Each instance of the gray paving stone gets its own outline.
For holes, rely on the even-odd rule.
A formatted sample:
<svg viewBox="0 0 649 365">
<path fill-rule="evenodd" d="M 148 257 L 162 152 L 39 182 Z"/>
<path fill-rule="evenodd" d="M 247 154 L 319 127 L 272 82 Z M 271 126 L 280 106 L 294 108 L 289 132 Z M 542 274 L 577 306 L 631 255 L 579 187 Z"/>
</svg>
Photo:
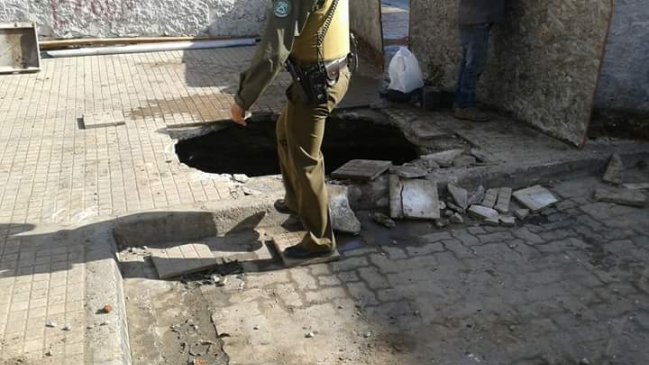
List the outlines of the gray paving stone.
<svg viewBox="0 0 649 365">
<path fill-rule="evenodd" d="M 595 192 L 595 199 L 599 201 L 642 208 L 647 205 L 647 196 L 642 192 L 637 190 L 617 189 L 612 189 L 598 188 Z"/>
<path fill-rule="evenodd" d="M 496 205 L 499 189 L 488 189 L 485 194 L 483 199 L 481 205 L 488 208 L 492 208 Z"/>
<path fill-rule="evenodd" d="M 349 179 L 363 181 L 370 181 L 375 179 L 389 169 L 392 165 L 391 161 L 368 160 L 357 159 L 351 160 L 333 172 L 331 173 L 332 177 L 340 179 Z"/>
<path fill-rule="evenodd" d="M 537 185 L 532 187 L 520 190 L 513 193 L 515 199 L 520 203 L 533 212 L 537 212 L 558 202 L 558 199 L 547 189 L 539 185 Z"/>
<path fill-rule="evenodd" d="M 434 181 L 424 180 L 401 180 L 397 175 L 390 175 L 390 217 L 396 218 L 440 219 L 438 194 L 437 189 L 437 185 Z"/>
<path fill-rule="evenodd" d="M 465 152 L 461 149 L 452 149 L 454 150 L 449 150 L 441 152 L 425 155 L 419 157 L 424 160 L 436 162 L 435 163 L 442 167 L 448 167 L 452 165 L 454 160 Z"/>
<path fill-rule="evenodd" d="M 496 204 L 494 209 L 501 213 L 508 213 L 510 205 L 512 193 L 512 189 L 508 187 L 503 187 L 498 190 L 498 196 Z"/>
<path fill-rule="evenodd" d="M 499 215 L 496 210 L 479 205 L 472 205 L 468 211 L 469 215 L 475 218 L 480 219 L 498 219 Z"/>
</svg>

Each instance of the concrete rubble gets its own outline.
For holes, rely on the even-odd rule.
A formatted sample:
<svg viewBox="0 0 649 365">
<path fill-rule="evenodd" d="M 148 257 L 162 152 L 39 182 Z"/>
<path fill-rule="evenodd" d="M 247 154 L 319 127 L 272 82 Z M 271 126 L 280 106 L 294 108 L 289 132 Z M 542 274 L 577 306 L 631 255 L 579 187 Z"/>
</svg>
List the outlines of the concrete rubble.
<svg viewBox="0 0 649 365">
<path fill-rule="evenodd" d="M 616 186 L 621 185 L 623 181 L 623 177 L 624 165 L 622 159 L 617 153 L 612 155 L 604 175 L 602 181 Z"/>
<path fill-rule="evenodd" d="M 339 185 L 328 185 L 327 188 L 329 195 L 330 212 L 332 220 L 332 225 L 334 230 L 347 233 L 358 234 L 361 232 L 361 223 L 357 218 L 349 203 L 348 196 L 348 187 Z"/>
<path fill-rule="evenodd" d="M 440 219 L 439 202 L 437 189 L 437 185 L 434 181 L 426 180 L 402 180 L 396 175 L 390 175 L 389 183 L 390 189 L 390 217 L 395 219 L 404 218 L 429 219 Z"/>
<path fill-rule="evenodd" d="M 468 194 L 467 190 L 460 187 L 454 184 L 449 183 L 447 188 L 452 197 L 454 201 L 462 210 L 466 210 L 468 206 Z"/>
<path fill-rule="evenodd" d="M 498 196 L 495 208 L 498 212 L 503 213 L 508 213 L 512 194 L 512 189 L 507 187 L 503 187 L 498 190 Z"/>
<path fill-rule="evenodd" d="M 498 220 L 500 214 L 494 209 L 479 205 L 474 205 L 469 208 L 468 213 L 470 216 L 479 219 L 494 219 Z"/>
<path fill-rule="evenodd" d="M 518 209 L 514 211 L 514 214 L 518 219 L 523 220 L 527 218 L 530 214 L 530 210 L 528 209 Z"/>
<path fill-rule="evenodd" d="M 642 208 L 646 206 L 648 199 L 646 195 L 640 191 L 616 188 L 607 189 L 605 188 L 598 188 L 594 195 L 595 199 L 599 201 Z"/>
<path fill-rule="evenodd" d="M 372 215 L 372 219 L 377 223 L 382 225 L 388 228 L 392 228 L 396 227 L 396 222 L 386 215 L 382 213 L 378 212 L 374 212 Z"/>
<path fill-rule="evenodd" d="M 558 202 L 559 200 L 547 189 L 539 185 L 538 185 L 519 190 L 513 193 L 515 199 L 527 208 L 532 212 L 537 212 Z"/>
<path fill-rule="evenodd" d="M 465 151 L 461 149 L 452 149 L 454 150 L 449 150 L 421 156 L 421 159 L 427 161 L 432 161 L 441 167 L 448 167 L 452 166 L 455 159 L 461 156 Z"/>
<path fill-rule="evenodd" d="M 422 168 L 417 166 L 407 165 L 403 165 L 401 166 L 396 166 L 390 167 L 389 171 L 391 174 L 395 174 L 402 178 L 411 179 L 416 178 L 420 178 L 424 177 L 428 175 L 428 171 L 427 171 Z"/>
<path fill-rule="evenodd" d="M 482 201 L 481 205 L 488 208 L 493 208 L 495 205 L 497 200 L 498 194 L 498 189 L 488 189 L 486 192 Z"/>
<path fill-rule="evenodd" d="M 484 187 L 481 184 L 476 190 L 476 191 L 472 193 L 468 200 L 468 204 L 469 206 L 481 203 L 483 201 L 486 192 Z"/>
</svg>

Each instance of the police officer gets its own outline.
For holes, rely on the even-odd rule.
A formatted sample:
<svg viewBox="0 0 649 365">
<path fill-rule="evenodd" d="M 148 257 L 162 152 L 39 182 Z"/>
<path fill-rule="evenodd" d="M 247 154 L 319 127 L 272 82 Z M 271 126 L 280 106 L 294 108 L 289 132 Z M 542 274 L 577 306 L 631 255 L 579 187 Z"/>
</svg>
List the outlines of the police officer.
<svg viewBox="0 0 649 365">
<path fill-rule="evenodd" d="M 300 243 L 286 249 L 284 253 L 287 257 L 303 259 L 325 255 L 335 249 L 335 242 L 329 210 L 327 192 L 325 186 L 324 160 L 321 151 L 326 119 L 344 96 L 347 91 L 351 74 L 347 65 L 350 51 L 349 0 L 273 0 L 265 32 L 249 68 L 241 74 L 239 89 L 231 109 L 232 118 L 235 123 L 245 126 L 244 114 L 287 63 L 294 81 L 287 91 L 288 102 L 277 122 L 276 131 L 280 167 L 286 192 L 284 199 L 275 203 L 276 209 L 282 212 L 290 212 L 299 215 L 307 233 Z"/>
</svg>

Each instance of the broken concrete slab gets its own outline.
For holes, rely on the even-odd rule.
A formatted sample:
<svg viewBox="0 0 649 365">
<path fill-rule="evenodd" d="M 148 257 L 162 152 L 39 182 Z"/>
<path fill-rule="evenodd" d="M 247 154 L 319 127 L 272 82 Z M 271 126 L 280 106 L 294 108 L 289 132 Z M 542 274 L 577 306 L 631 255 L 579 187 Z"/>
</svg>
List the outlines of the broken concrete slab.
<svg viewBox="0 0 649 365">
<path fill-rule="evenodd" d="M 647 203 L 648 200 L 646 195 L 642 192 L 637 190 L 619 189 L 612 189 L 598 188 L 595 192 L 595 199 L 599 201 L 636 207 L 644 207 Z"/>
<path fill-rule="evenodd" d="M 649 183 L 628 183 L 622 185 L 623 188 L 633 190 L 649 190 Z"/>
<path fill-rule="evenodd" d="M 485 224 L 491 226 L 499 226 L 500 224 L 500 218 L 498 217 L 489 217 L 491 218 L 486 218 L 484 221 Z"/>
<path fill-rule="evenodd" d="M 524 220 L 525 219 L 529 216 L 530 212 L 530 210 L 528 209 L 518 209 L 514 211 L 514 215 L 520 220 Z"/>
<path fill-rule="evenodd" d="M 479 219 L 493 219 L 498 220 L 500 214 L 496 210 L 480 205 L 472 205 L 468 211 L 469 216 Z"/>
<path fill-rule="evenodd" d="M 468 206 L 468 194 L 467 190 L 460 187 L 452 183 L 447 184 L 447 188 L 452 197 L 454 201 L 461 209 L 465 210 Z"/>
<path fill-rule="evenodd" d="M 453 163 L 454 160 L 464 153 L 464 150 L 460 149 L 454 149 L 445 151 L 421 156 L 421 159 L 428 161 L 432 161 L 442 167 L 450 167 Z"/>
<path fill-rule="evenodd" d="M 402 178 L 411 179 L 424 177 L 428 175 L 428 171 L 420 167 L 416 166 L 411 166 L 404 165 L 400 166 L 396 166 L 390 167 L 389 171 L 391 174 L 395 174 Z"/>
<path fill-rule="evenodd" d="M 455 212 L 462 214 L 466 213 L 466 209 L 463 209 L 454 203 L 449 201 L 450 202 L 446 202 L 447 208 Z"/>
<path fill-rule="evenodd" d="M 348 187 L 340 185 L 327 185 L 327 188 L 329 196 L 329 204 L 333 230 L 354 234 L 360 234 L 361 230 L 361 223 L 357 218 L 349 203 L 348 196 Z"/>
<path fill-rule="evenodd" d="M 516 218 L 511 216 L 501 216 L 499 219 L 501 224 L 504 226 L 509 227 L 514 227 L 516 223 Z"/>
<path fill-rule="evenodd" d="M 365 181 L 370 181 L 375 179 L 389 169 L 392 165 L 391 161 L 371 160 L 356 159 L 349 161 L 332 173 L 332 177 L 340 179 L 347 179 Z"/>
<path fill-rule="evenodd" d="M 516 200 L 532 212 L 537 212 L 546 207 L 553 205 L 559 201 L 549 190 L 539 185 L 536 185 L 531 187 L 514 192 L 513 195 Z"/>
<path fill-rule="evenodd" d="M 324 256 L 303 260 L 295 259 L 284 256 L 284 250 L 289 247 L 300 243 L 307 232 L 302 230 L 301 232 L 292 232 L 275 235 L 273 237 L 273 243 L 285 266 L 286 267 L 290 267 L 310 265 L 340 260 L 340 255 L 336 249 L 330 254 Z"/>
<path fill-rule="evenodd" d="M 484 162 L 482 163 L 490 162 L 492 159 L 488 154 L 484 152 L 477 149 L 471 149 L 470 154 L 476 158 L 479 162 Z"/>
<path fill-rule="evenodd" d="M 390 175 L 390 214 L 391 218 L 440 219 L 439 201 L 437 189 L 437 185 L 434 181 L 424 180 L 401 180 L 397 175 Z"/>
<path fill-rule="evenodd" d="M 498 196 L 496 204 L 494 209 L 501 213 L 505 213 L 509 212 L 509 208 L 511 200 L 512 193 L 512 189 L 508 187 L 503 187 L 498 190 Z"/>
<path fill-rule="evenodd" d="M 384 226 L 388 228 L 392 228 L 396 227 L 396 222 L 386 215 L 382 213 L 378 212 L 374 212 L 371 217 L 375 222 Z"/>
<path fill-rule="evenodd" d="M 621 157 L 616 153 L 611 156 L 611 157 L 605 173 L 602 179 L 605 182 L 614 185 L 621 185 L 623 181 L 623 174 L 624 166 Z"/>
<path fill-rule="evenodd" d="M 485 189 L 481 184 L 472 195 L 471 193 L 471 195 L 468 200 L 468 204 L 469 206 L 481 203 L 483 201 L 485 194 Z"/>
<path fill-rule="evenodd" d="M 159 279 L 167 279 L 208 269 L 217 265 L 218 262 L 207 245 L 200 243 L 190 243 L 168 248 L 151 248 L 151 258 L 158 273 Z"/>
<path fill-rule="evenodd" d="M 497 189 L 488 189 L 485 194 L 481 204 L 480 205 L 488 208 L 492 208 L 495 206 L 497 199 L 499 190 Z"/>
</svg>

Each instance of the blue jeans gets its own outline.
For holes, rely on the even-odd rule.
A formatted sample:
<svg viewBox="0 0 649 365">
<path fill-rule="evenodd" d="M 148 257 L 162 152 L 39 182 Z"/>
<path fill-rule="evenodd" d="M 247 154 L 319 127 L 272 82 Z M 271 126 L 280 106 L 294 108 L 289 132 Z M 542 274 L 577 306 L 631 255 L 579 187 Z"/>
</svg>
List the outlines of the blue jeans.
<svg viewBox="0 0 649 365">
<path fill-rule="evenodd" d="M 476 24 L 478 25 L 460 26 L 460 37 L 462 48 L 462 57 L 455 96 L 455 103 L 457 108 L 466 108 L 475 107 L 476 103 L 476 85 L 479 77 L 484 70 L 487 62 L 489 34 L 490 34 L 491 24 Z"/>
</svg>

